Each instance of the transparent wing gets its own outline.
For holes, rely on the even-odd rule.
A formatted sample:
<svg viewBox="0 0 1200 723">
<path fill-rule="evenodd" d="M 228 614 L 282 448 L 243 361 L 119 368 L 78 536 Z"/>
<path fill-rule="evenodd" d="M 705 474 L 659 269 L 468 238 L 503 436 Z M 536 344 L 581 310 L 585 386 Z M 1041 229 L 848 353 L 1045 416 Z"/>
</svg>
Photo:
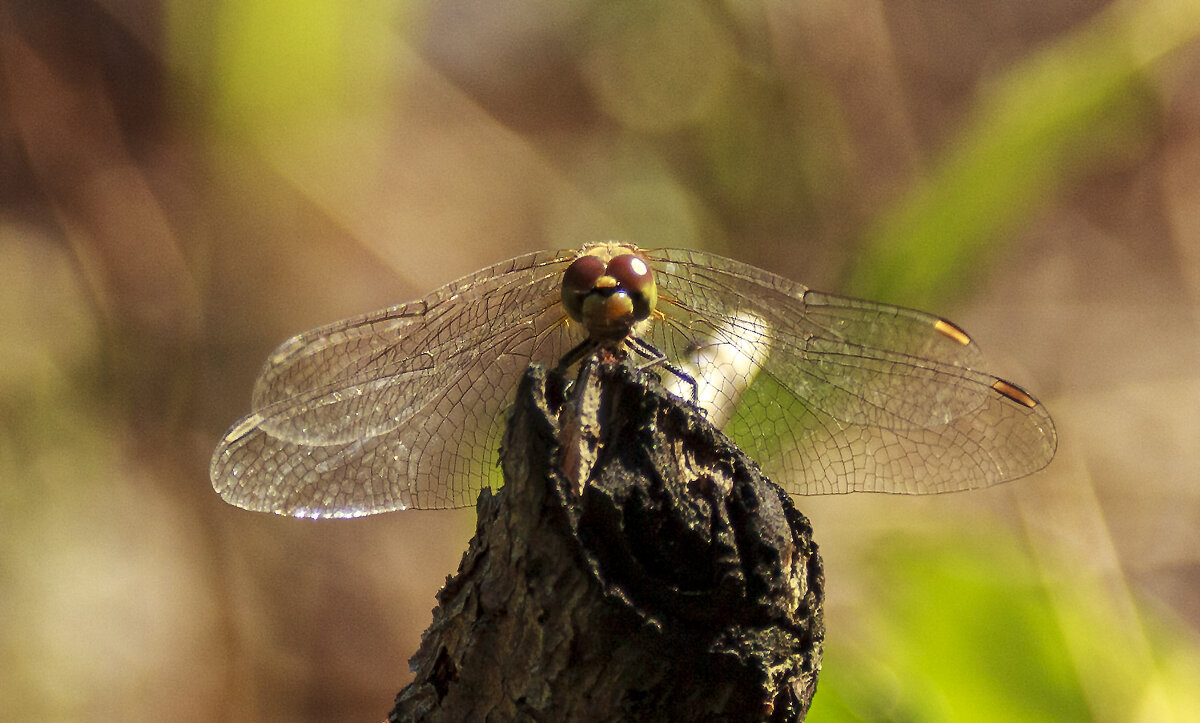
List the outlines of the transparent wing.
<svg viewBox="0 0 1200 723">
<path fill-rule="evenodd" d="M 412 507 L 428 509 L 469 506 L 494 474 L 504 409 L 509 406 L 521 373 L 532 360 L 554 363 L 583 336 L 579 329 L 567 329 L 559 301 L 561 274 L 577 252 L 539 252 L 503 262 L 442 287 L 421 300 L 315 329 L 285 342 L 272 354 L 255 387 L 252 413 L 229 430 L 213 456 L 210 473 L 214 488 L 228 501 L 242 508 L 297 516 L 346 517 Z"/>
<path fill-rule="evenodd" d="M 1027 475 L 1044 467 L 1054 454 L 1057 440 L 1053 424 L 1043 405 L 1006 382 L 979 370 L 982 361 L 977 346 L 960 329 L 940 318 L 911 310 L 825 294 L 754 267 L 710 254 L 681 250 L 645 251 L 657 273 L 662 319 L 647 339 L 672 359 L 685 361 L 703 347 L 726 347 L 748 358 L 757 376 L 739 398 L 726 400 L 733 409 L 725 430 L 783 487 L 795 495 L 864 491 L 925 494 L 982 487 Z"/>
</svg>

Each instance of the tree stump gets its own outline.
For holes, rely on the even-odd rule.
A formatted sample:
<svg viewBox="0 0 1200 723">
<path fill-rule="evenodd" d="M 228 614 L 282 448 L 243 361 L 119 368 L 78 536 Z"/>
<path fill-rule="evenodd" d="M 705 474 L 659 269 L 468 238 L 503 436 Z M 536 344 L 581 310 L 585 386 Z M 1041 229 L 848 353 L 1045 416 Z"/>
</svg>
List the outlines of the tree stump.
<svg viewBox="0 0 1200 723">
<path fill-rule="evenodd" d="M 477 529 L 458 571 L 438 594 L 434 618 L 411 662 L 416 678 L 398 696 L 388 721 L 790 721 L 803 719 L 816 687 L 823 639 L 823 571 L 809 523 L 782 492 L 694 407 L 664 393 L 656 376 L 606 358 L 584 361 L 570 390 L 561 375 L 533 364 L 523 377 L 505 435 L 502 457 L 505 487 L 479 496 Z"/>
</svg>

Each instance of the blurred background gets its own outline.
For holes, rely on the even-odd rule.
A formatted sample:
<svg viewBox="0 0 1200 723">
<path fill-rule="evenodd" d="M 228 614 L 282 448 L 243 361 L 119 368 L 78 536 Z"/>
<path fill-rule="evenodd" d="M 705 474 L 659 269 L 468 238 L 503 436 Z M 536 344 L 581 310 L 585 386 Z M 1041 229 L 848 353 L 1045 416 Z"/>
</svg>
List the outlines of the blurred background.
<svg viewBox="0 0 1200 723">
<path fill-rule="evenodd" d="M 662 3 L 529 0 L 522 2 L 4 0 L 0 15 L 0 709 L 7 721 L 354 721 L 382 719 L 402 685 L 441 583 L 455 569 L 472 531 L 474 511 L 397 513 L 352 521 L 298 521 L 235 510 L 212 493 L 206 470 L 216 440 L 248 410 L 253 379 L 267 355 L 283 338 L 322 323 L 415 298 L 454 278 L 518 253 L 615 238 L 650 246 L 691 246 L 733 256 L 819 288 L 923 308 L 961 323 L 991 356 L 993 371 L 1026 385 L 1056 416 L 1060 453 L 1045 473 L 985 491 L 923 498 L 851 496 L 797 500 L 813 522 L 826 564 L 828 640 L 812 721 L 1200 720 L 1200 142 L 1200 3 L 1178 2 L 871 0 Z"/>
</svg>

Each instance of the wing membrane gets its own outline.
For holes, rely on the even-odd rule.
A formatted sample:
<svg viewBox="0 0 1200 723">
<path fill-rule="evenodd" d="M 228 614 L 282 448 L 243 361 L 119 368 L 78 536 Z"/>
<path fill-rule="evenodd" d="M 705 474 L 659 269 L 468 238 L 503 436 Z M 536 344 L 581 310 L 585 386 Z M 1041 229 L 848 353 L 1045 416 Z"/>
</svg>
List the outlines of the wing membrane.
<svg viewBox="0 0 1200 723">
<path fill-rule="evenodd" d="M 287 341 L 271 356 L 256 388 L 253 413 L 233 427 L 216 450 L 210 470 L 215 489 L 228 501 L 245 508 L 298 516 L 354 516 L 410 507 L 432 509 L 470 505 L 489 480 L 499 445 L 498 419 L 510 403 L 518 378 L 531 360 L 554 362 L 582 336 L 563 325 L 558 290 L 562 268 L 574 255 L 541 253 L 520 257 L 456 281 L 421 300 L 317 329 Z"/>
<path fill-rule="evenodd" d="M 547 304 L 555 300 L 562 270 L 576 253 L 543 251 L 517 257 L 470 274 L 432 292 L 425 298 L 347 320 L 335 322 L 298 335 L 285 342 L 271 354 L 255 385 L 253 404 L 254 410 L 350 379 L 368 379 L 384 375 L 388 364 L 401 364 L 436 347 L 442 349 L 457 340 L 469 341 L 464 334 L 488 334 L 497 330 L 484 328 L 488 322 L 502 327 L 523 321 L 521 314 L 529 315 L 530 298 Z"/>
<path fill-rule="evenodd" d="M 658 331 L 654 341 L 671 347 L 668 356 L 677 356 L 711 325 L 702 320 L 747 314 L 762 320 L 764 343 L 758 353 L 759 379 L 739 402 L 727 430 L 789 493 L 802 494 L 868 491 L 922 494 L 982 487 L 1026 475 L 1046 466 L 1055 451 L 1056 437 L 1052 421 L 1040 403 L 1030 408 L 995 390 L 996 377 L 977 371 L 982 359 L 977 346 L 949 322 L 921 312 L 817 292 L 773 274 L 729 259 L 692 251 L 666 250 L 647 252 L 658 264 L 663 312 L 674 332 Z M 736 331 L 728 339 L 715 338 L 708 343 L 737 344 Z"/>
</svg>

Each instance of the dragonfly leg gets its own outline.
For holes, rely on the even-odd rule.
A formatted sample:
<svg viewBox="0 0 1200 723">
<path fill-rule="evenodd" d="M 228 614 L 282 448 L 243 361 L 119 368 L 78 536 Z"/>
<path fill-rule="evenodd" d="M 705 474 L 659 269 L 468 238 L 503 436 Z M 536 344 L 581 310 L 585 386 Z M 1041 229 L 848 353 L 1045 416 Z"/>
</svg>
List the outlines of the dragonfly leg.
<svg viewBox="0 0 1200 723">
<path fill-rule="evenodd" d="M 660 366 L 666 369 L 685 383 L 690 386 L 692 392 L 691 396 L 693 405 L 699 408 L 698 385 L 695 379 L 679 366 L 669 360 L 660 350 L 641 339 L 631 336 L 628 340 L 630 348 L 637 354 L 648 361 L 638 367 L 638 371 L 646 371 Z"/>
<path fill-rule="evenodd" d="M 560 360 L 558 366 L 558 370 L 562 372 L 585 358 L 598 348 L 597 343 L 589 337 L 585 339 L 565 354 Z"/>
</svg>

